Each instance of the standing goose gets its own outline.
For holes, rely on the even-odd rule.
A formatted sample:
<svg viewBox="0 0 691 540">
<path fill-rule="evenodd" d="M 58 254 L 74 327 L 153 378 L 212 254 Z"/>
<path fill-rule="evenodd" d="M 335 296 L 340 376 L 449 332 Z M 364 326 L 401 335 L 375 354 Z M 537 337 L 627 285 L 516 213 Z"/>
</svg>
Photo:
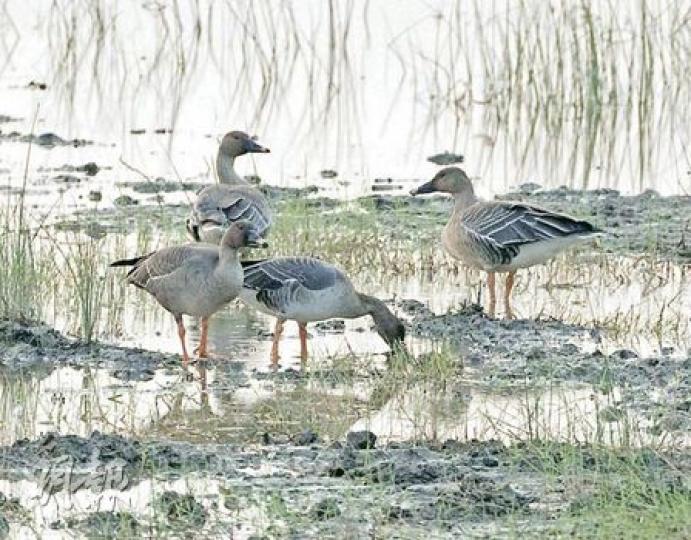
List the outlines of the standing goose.
<svg viewBox="0 0 691 540">
<path fill-rule="evenodd" d="M 585 221 L 521 202 L 509 201 L 486 202 L 477 198 L 471 182 L 464 171 L 456 166 L 441 169 L 432 180 L 411 191 L 411 195 L 439 192 L 449 193 L 456 199 L 450 219 L 442 232 L 442 242 L 445 249 L 450 255 L 468 265 L 488 272 L 489 314 L 494 317 L 496 303 L 495 272 L 508 272 L 504 294 L 504 304 L 507 318 L 514 319 L 514 314 L 510 304 L 510 298 L 516 270 L 545 262 L 561 251 L 573 245 L 602 234 L 602 231 Z"/>
<path fill-rule="evenodd" d="M 242 287 L 243 273 L 237 251 L 243 247 L 265 247 L 248 221 L 239 221 L 230 226 L 222 237 L 218 247 L 206 244 L 191 244 L 164 248 L 142 256 L 113 262 L 110 267 L 133 266 L 127 275 L 127 282 L 147 291 L 168 311 L 175 317 L 183 353 L 183 365 L 187 366 L 189 359 L 185 343 L 185 329 L 182 318 L 183 314 L 201 318 L 201 336 L 197 352 L 200 358 L 207 358 L 208 321 L 212 315 L 238 296 Z"/>
<path fill-rule="evenodd" d="M 249 184 L 234 169 L 235 158 L 248 153 L 267 153 L 271 150 L 258 144 L 248 135 L 241 131 L 231 131 L 224 136 L 218 150 L 216 165 L 219 184 L 208 186 L 199 191 L 186 223 L 187 230 L 193 240 L 217 244 L 228 225 L 241 219 L 248 220 L 253 226 L 257 234 L 261 237 L 265 236 L 272 222 L 272 214 L 268 203 L 263 194 Z"/>
<path fill-rule="evenodd" d="M 345 273 L 334 266 L 310 257 L 278 257 L 259 261 L 242 261 L 244 272 L 244 282 L 240 297 L 247 305 L 277 318 L 274 332 L 270 363 L 275 367 L 279 358 L 279 342 L 285 320 L 294 320 L 298 323 L 301 346 L 301 359 L 303 363 L 307 358 L 307 323 L 334 318 L 354 318 L 369 315 L 373 318 L 378 333 L 391 348 L 402 345 L 405 334 L 405 328 L 380 299 L 357 292 Z"/>
</svg>

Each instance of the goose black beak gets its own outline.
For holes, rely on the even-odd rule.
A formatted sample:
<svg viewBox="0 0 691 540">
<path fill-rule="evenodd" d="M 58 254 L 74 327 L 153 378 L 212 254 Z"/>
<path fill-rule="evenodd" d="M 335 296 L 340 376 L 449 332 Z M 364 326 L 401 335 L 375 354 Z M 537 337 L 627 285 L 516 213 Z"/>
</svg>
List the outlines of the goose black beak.
<svg viewBox="0 0 691 540">
<path fill-rule="evenodd" d="M 416 188 L 410 191 L 410 195 L 414 196 L 424 194 L 432 193 L 437 191 L 437 190 L 434 184 L 434 180 L 432 180 L 423 184 Z"/>
</svg>

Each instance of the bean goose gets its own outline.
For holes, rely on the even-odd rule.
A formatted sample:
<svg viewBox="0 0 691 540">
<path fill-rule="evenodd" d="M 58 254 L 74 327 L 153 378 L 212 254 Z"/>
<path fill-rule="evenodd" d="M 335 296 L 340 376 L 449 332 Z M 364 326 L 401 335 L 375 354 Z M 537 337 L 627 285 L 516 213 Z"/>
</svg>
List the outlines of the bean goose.
<svg viewBox="0 0 691 540">
<path fill-rule="evenodd" d="M 186 224 L 189 235 L 193 240 L 217 244 L 228 225 L 241 219 L 248 220 L 253 226 L 259 236 L 265 236 L 272 223 L 272 214 L 267 201 L 263 194 L 249 184 L 234 169 L 234 159 L 247 153 L 268 153 L 269 149 L 258 144 L 246 133 L 239 131 L 231 131 L 224 136 L 218 150 L 216 165 L 219 184 L 208 186 L 199 191 Z"/>
<path fill-rule="evenodd" d="M 175 317 L 183 354 L 183 365 L 188 365 L 189 357 L 185 342 L 185 330 L 182 314 L 201 318 L 201 333 L 199 345 L 196 351 L 201 359 L 207 357 L 208 321 L 213 314 L 237 297 L 242 287 L 243 273 L 237 251 L 243 247 L 266 247 L 248 221 L 239 221 L 230 226 L 217 246 L 199 243 L 164 248 L 142 256 L 113 262 L 110 267 L 133 266 L 127 275 L 127 282 L 147 291 L 168 311 Z"/>
<path fill-rule="evenodd" d="M 276 367 L 279 357 L 279 342 L 285 320 L 294 320 L 298 323 L 301 346 L 301 359 L 303 363 L 307 358 L 307 323 L 334 318 L 354 318 L 369 315 L 373 318 L 378 333 L 391 348 L 402 345 L 405 334 L 405 328 L 399 319 L 395 317 L 382 301 L 374 297 L 357 292 L 349 279 L 342 271 L 330 264 L 308 257 L 278 257 L 259 261 L 242 261 L 244 272 L 244 282 L 240 297 L 247 305 L 277 318 L 271 353 L 271 363 Z"/>
<path fill-rule="evenodd" d="M 432 180 L 411 191 L 411 195 L 439 192 L 451 193 L 455 200 L 451 216 L 442 233 L 442 243 L 447 253 L 470 266 L 488 272 L 489 314 L 494 317 L 496 303 L 495 272 L 508 272 L 504 294 L 504 304 L 507 318 L 514 318 L 510 300 L 516 270 L 545 262 L 558 253 L 578 243 L 599 235 L 603 232 L 585 221 L 521 202 L 507 201 L 486 202 L 477 198 L 471 182 L 464 171 L 456 166 L 441 169 Z"/>
</svg>

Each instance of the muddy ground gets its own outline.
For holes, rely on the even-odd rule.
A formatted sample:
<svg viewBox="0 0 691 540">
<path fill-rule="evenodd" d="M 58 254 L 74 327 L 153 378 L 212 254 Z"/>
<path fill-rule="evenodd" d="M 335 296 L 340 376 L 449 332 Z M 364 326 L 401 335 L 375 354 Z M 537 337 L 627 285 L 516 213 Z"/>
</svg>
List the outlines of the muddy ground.
<svg viewBox="0 0 691 540">
<path fill-rule="evenodd" d="M 610 454 L 590 445 L 566 445 L 541 441 L 509 446 L 497 441 L 379 442 L 366 433 L 331 439 L 305 425 L 290 436 L 270 432 L 243 444 L 192 444 L 169 440 L 139 440 L 96 432 L 86 438 L 48 433 L 33 440 L 22 440 L 0 449 L 0 481 L 34 480 L 46 497 L 59 497 L 61 492 L 90 489 L 88 479 L 104 469 L 120 471 L 118 489 L 124 493 L 149 480 L 166 482 L 188 477 L 217 486 L 206 495 L 186 495 L 164 489 L 148 503 L 146 515 L 107 510 L 54 521 L 49 527 L 99 537 L 176 533 L 214 535 L 231 527 L 239 534 L 289 537 L 342 535 L 379 537 L 394 533 L 400 537 L 477 535 L 491 537 L 517 529 L 539 535 L 557 517 L 587 509 L 590 500 L 598 496 L 597 488 L 580 482 L 575 490 L 573 477 L 593 472 L 625 476 Z M 641 357 L 629 348 L 602 353 L 603 330 L 548 320 L 505 321 L 489 318 L 478 305 L 467 305 L 439 316 L 415 298 L 397 298 L 412 335 L 448 344 L 456 366 L 442 383 L 450 385 L 469 377 L 491 388 L 531 387 L 543 384 L 588 383 L 606 394 L 617 388 L 617 400 L 600 413 L 603 423 L 614 422 L 633 412 L 642 417 L 651 435 L 683 436 L 691 427 L 691 351 L 661 346 L 657 354 Z M 543 191 L 534 186 L 525 186 L 509 196 L 588 218 L 611 234 L 601 243 L 605 252 L 636 255 L 642 253 L 688 265 L 691 260 L 691 197 L 660 197 L 650 192 L 627 198 L 612 190 L 581 192 L 564 189 Z M 98 367 L 124 382 L 147 380 L 158 370 L 179 370 L 179 356 L 103 344 L 83 344 L 39 323 L 2 320 L 0 324 L 0 370 L 5 374 L 27 371 L 47 373 L 59 366 Z M 449 199 L 371 196 L 342 207 L 342 203 L 315 195 L 315 190 L 264 188 L 278 208 L 298 201 L 335 222 L 363 208 L 376 211 L 378 225 L 394 240 L 419 242 L 436 237 L 450 210 Z M 147 205 L 143 195 L 166 196 L 178 183 L 135 187 L 119 208 L 84 212 L 59 224 L 95 235 L 124 230 L 140 220 L 173 222 L 185 214 L 186 205 Z M 620 460 L 635 465 L 641 478 L 662 492 L 689 494 L 691 466 L 688 452 L 634 450 Z M 9 524 L 29 524 L 31 512 L 11 497 L 0 496 L 0 539 L 6 535 Z M 71 485 L 53 482 L 45 473 L 62 467 L 68 460 L 75 482 Z M 422 354 L 405 362 L 422 373 L 431 356 Z M 274 375 L 299 379 L 306 375 L 292 371 Z M 259 531 L 257 514 L 272 525 Z M 380 377 L 375 369 L 361 377 Z M 247 376 L 261 378 L 275 376 L 256 373 Z"/>
<path fill-rule="evenodd" d="M 224 488 L 203 497 L 164 491 L 150 501 L 151 519 L 124 512 L 101 511 L 79 518 L 59 519 L 49 525 L 52 530 L 66 529 L 93 537 L 133 537 L 141 535 L 214 535 L 230 529 L 250 535 L 257 525 L 242 512 L 251 507 L 260 508 L 274 524 L 256 538 L 336 535 L 354 537 L 414 537 L 426 531 L 433 537 L 467 535 L 491 537 L 502 533 L 501 519 L 510 516 L 534 534 L 548 527 L 549 521 L 560 513 L 586 506 L 596 490 L 585 487 L 575 493 L 569 488 L 571 475 L 609 472 L 614 476 L 621 473 L 620 464 L 596 448 L 540 443 L 511 449 L 495 441 L 471 442 L 448 441 L 436 444 L 394 443 L 378 449 L 364 443 L 377 443 L 360 433 L 334 443 L 268 444 L 262 446 L 208 445 L 202 447 L 173 442 L 141 442 L 95 432 L 89 437 L 45 435 L 34 441 L 20 440 L 0 454 L 2 476 L 37 481 L 48 498 L 91 489 L 95 497 L 101 493 L 89 480 L 107 470 L 118 469 L 116 488 L 128 491 L 147 479 L 168 480 L 194 474 L 197 482 L 216 483 Z M 689 456 L 639 451 L 633 456 L 621 456 L 621 463 L 637 467 L 651 486 L 668 493 L 688 493 Z M 26 522 L 29 514 L 16 500 L 0 497 L 0 511 L 8 521 Z M 56 481 L 56 472 L 70 464 L 70 483 Z M 544 479 L 548 468 L 551 480 Z"/>
<path fill-rule="evenodd" d="M 503 195 L 500 199 L 522 201 L 573 215 L 590 221 L 608 233 L 602 243 L 604 251 L 621 255 L 648 255 L 685 264 L 691 263 L 691 195 L 662 196 L 651 190 L 635 196 L 622 195 L 615 189 L 600 189 L 587 191 L 575 190 L 565 187 L 546 191 L 537 184 L 524 184 L 516 191 Z M 416 241 L 438 239 L 439 227 L 447 221 L 452 207 L 452 200 L 446 196 L 415 197 L 377 193 L 346 204 L 338 200 L 321 196 L 316 186 L 301 188 L 282 188 L 259 184 L 259 188 L 267 195 L 280 216 L 281 208 L 299 201 L 305 210 L 320 213 L 325 220 L 339 220 L 362 209 L 376 212 L 378 227 L 394 240 Z M 206 184 L 190 182 L 171 182 L 159 179 L 154 182 L 121 182 L 120 187 L 130 191 L 113 201 L 118 208 L 86 209 L 76 213 L 74 217 L 59 221 L 62 226 L 71 228 L 102 227 L 106 230 L 122 231 L 137 219 L 175 221 L 183 218 L 189 209 L 187 204 L 167 205 L 165 195 L 184 191 L 191 196 Z M 413 187 L 421 181 L 403 181 L 404 186 Z"/>
<path fill-rule="evenodd" d="M 163 485 L 140 512 L 102 511 L 56 519 L 48 527 L 94 538 L 204 534 L 210 538 L 232 528 L 239 536 L 282 537 L 366 536 L 412 538 L 424 534 L 440 537 L 511 535 L 516 527 L 538 537 L 558 517 L 578 513 L 600 497 L 598 488 L 581 485 L 583 474 L 605 472 L 623 485 L 633 465 L 656 491 L 690 494 L 691 462 L 688 453 L 638 451 L 622 453 L 621 464 L 612 463 L 612 454 L 597 447 L 535 441 L 509 446 L 497 441 L 418 441 L 378 443 L 372 433 L 352 433 L 346 438 L 329 438 L 307 426 L 289 435 L 267 431 L 241 444 L 193 444 L 168 440 L 140 440 L 96 432 L 89 437 L 48 434 L 0 449 L 0 481 L 34 481 L 44 499 L 66 500 L 84 490 L 93 490 L 93 497 L 103 497 L 97 478 L 116 470 L 114 489 L 125 495 L 147 480 Z M 600 412 L 604 426 L 636 412 L 649 419 L 650 431 L 680 435 L 689 432 L 689 385 L 691 381 L 691 356 L 642 358 L 625 348 L 605 356 L 596 349 L 588 352 L 577 344 L 597 341 L 597 331 L 550 321 L 499 321 L 487 318 L 476 305 L 438 317 L 412 299 L 402 301 L 410 315 L 410 328 L 415 334 L 449 340 L 457 345 L 457 367 L 441 383 L 447 391 L 465 378 L 504 388 L 529 381 L 537 387 L 545 381 L 591 383 L 606 393 L 615 386 L 621 389 L 619 401 Z M 105 369 L 123 382 L 150 379 L 156 370 L 179 370 L 179 356 L 106 345 L 84 345 L 44 326 L 5 321 L 0 324 L 0 356 L 3 373 L 29 371 L 47 373 L 59 365 Z M 29 525 L 31 512 L 10 496 L 0 499 L 0 524 Z M 163 484 L 192 477 L 195 485 L 215 486 L 184 494 Z M 413 370 L 424 372 L 428 356 L 407 359 Z M 274 376 L 295 382 L 307 375 L 288 370 Z M 70 483 L 61 482 L 61 469 L 70 470 Z M 659 398 L 677 404 L 674 409 L 660 407 Z M 374 371 L 367 375 L 370 382 L 379 375 Z M 248 384 L 245 377 L 238 379 L 238 386 Z M 256 378 L 274 377 L 256 373 Z"/>
</svg>

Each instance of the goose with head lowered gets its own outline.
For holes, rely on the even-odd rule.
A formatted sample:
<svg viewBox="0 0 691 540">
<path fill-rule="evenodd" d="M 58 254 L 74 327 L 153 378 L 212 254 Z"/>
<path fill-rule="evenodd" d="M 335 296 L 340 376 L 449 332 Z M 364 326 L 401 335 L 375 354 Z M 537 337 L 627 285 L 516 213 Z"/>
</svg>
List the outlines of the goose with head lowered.
<svg viewBox="0 0 691 540">
<path fill-rule="evenodd" d="M 204 188 L 199 191 L 186 223 L 187 230 L 192 240 L 217 244 L 229 225 L 239 220 L 246 220 L 250 222 L 259 236 L 265 237 L 273 221 L 271 209 L 264 195 L 236 172 L 234 166 L 236 158 L 249 153 L 268 153 L 269 149 L 260 145 L 246 133 L 241 131 L 231 131 L 224 136 L 219 147 L 216 162 L 216 167 L 219 183 Z"/>
<path fill-rule="evenodd" d="M 127 282 L 147 291 L 157 300 L 159 304 L 172 314 L 177 324 L 183 355 L 183 366 L 190 362 L 185 341 L 185 328 L 182 315 L 187 315 L 201 318 L 201 333 L 199 345 L 196 351 L 201 359 L 208 356 L 207 345 L 209 318 L 238 296 L 242 288 L 243 274 L 238 252 L 242 247 L 267 247 L 248 221 L 239 221 L 232 224 L 223 235 L 217 246 L 199 243 L 164 248 L 142 256 L 112 262 L 111 267 L 133 266 L 127 275 Z"/>
<path fill-rule="evenodd" d="M 529 204 L 512 201 L 482 201 L 475 194 L 472 183 L 464 171 L 457 167 L 449 167 L 441 170 L 428 182 L 411 191 L 411 196 L 436 192 L 450 193 L 455 200 L 451 216 L 442 233 L 442 243 L 447 253 L 469 266 L 486 271 L 488 275 L 489 303 L 489 314 L 494 317 L 496 302 L 495 273 L 507 272 L 504 296 L 504 305 L 507 319 L 515 318 L 510 301 L 516 270 L 543 263 L 572 246 L 603 234 L 601 230 L 586 221 Z"/>
<path fill-rule="evenodd" d="M 279 344 L 285 320 L 293 320 L 298 323 L 301 346 L 301 361 L 307 361 L 307 323 L 336 318 L 356 318 L 368 315 L 373 319 L 378 333 L 392 349 L 402 348 L 406 328 L 381 300 L 357 291 L 347 276 L 335 266 L 311 257 L 276 257 L 259 261 L 242 261 L 244 272 L 244 281 L 240 297 L 246 304 L 260 311 L 276 317 L 276 322 L 271 353 L 271 364 L 276 367 L 279 357 Z"/>
</svg>

